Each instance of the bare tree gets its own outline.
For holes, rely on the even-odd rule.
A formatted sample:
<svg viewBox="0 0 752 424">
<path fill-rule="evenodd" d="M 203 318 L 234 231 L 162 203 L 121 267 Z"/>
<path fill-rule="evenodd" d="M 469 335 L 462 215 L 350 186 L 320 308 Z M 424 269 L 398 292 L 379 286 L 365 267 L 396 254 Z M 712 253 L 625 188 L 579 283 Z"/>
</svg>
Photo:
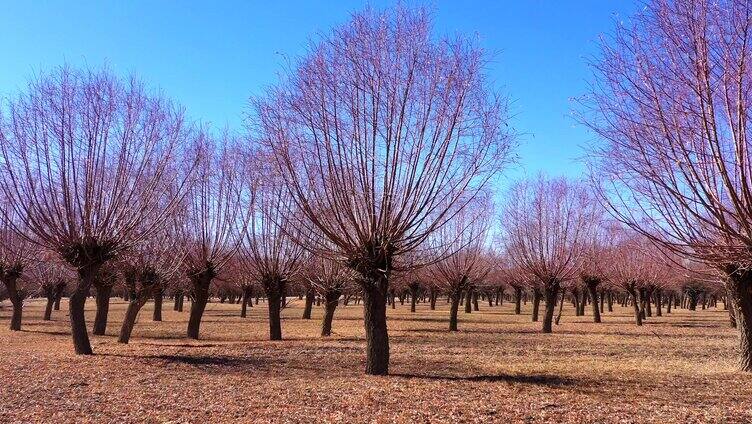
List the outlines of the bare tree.
<svg viewBox="0 0 752 424">
<path fill-rule="evenodd" d="M 181 194 L 168 180 L 182 187 L 170 170 L 179 154 L 178 145 L 185 133 L 181 111 L 159 95 L 150 95 L 137 79 L 119 80 L 107 71 L 74 70 L 64 67 L 48 74 L 43 74 L 30 82 L 27 90 L 9 102 L 0 122 L 0 189 L 17 215 L 23 217 L 30 239 L 58 255 L 77 270 L 79 278 L 69 302 L 71 327 L 75 351 L 79 354 L 92 354 L 85 322 L 84 305 L 90 288 L 102 266 L 152 231 L 139 224 L 146 217 L 154 216 L 153 225 L 161 224 L 160 218 L 176 206 Z M 173 194 L 171 201 L 165 203 L 153 201 L 163 197 L 168 186 Z"/>
<path fill-rule="evenodd" d="M 437 283 L 442 284 L 449 296 L 451 301 L 449 325 L 449 331 L 458 331 L 458 312 L 461 295 L 465 292 L 465 303 L 469 306 L 471 301 L 472 287 L 487 277 L 492 269 L 492 263 L 489 257 L 489 249 L 486 248 L 491 211 L 488 202 L 475 202 L 472 206 L 466 208 L 430 236 L 426 243 L 432 248 L 431 254 L 438 260 L 427 267 L 426 271 Z"/>
<path fill-rule="evenodd" d="M 281 311 L 287 291 L 287 287 L 298 273 L 303 262 L 305 249 L 296 241 L 306 237 L 300 230 L 301 225 L 294 217 L 295 211 L 293 199 L 279 175 L 275 175 L 274 169 L 263 165 L 264 160 L 258 160 L 259 170 L 264 177 L 255 182 L 255 193 L 250 203 L 251 217 L 242 248 L 239 252 L 239 259 L 251 275 L 259 281 L 267 296 L 270 331 L 270 340 L 282 340 Z"/>
<path fill-rule="evenodd" d="M 603 196 L 619 219 L 665 247 L 709 264 L 724 274 L 730 297 L 738 312 L 740 339 L 740 369 L 752 372 L 752 257 L 749 253 L 752 241 L 752 175 L 747 123 L 752 96 L 747 88 L 752 80 L 748 67 L 752 54 L 748 47 L 752 41 L 752 4 L 740 1 L 653 0 L 627 25 L 619 26 L 614 37 L 604 42 L 602 57 L 593 63 L 596 78 L 584 103 L 586 108 L 581 119 L 604 140 L 593 148 L 593 177 L 599 181 Z"/>
<path fill-rule="evenodd" d="M 492 91 L 484 76 L 485 54 L 465 37 L 435 40 L 430 33 L 430 16 L 423 10 L 398 9 L 382 13 L 370 10 L 355 14 L 350 21 L 310 47 L 308 53 L 264 99 L 256 99 L 253 125 L 257 126 L 262 142 L 270 147 L 297 208 L 325 238 L 303 241 L 308 248 L 347 265 L 361 275 L 367 348 L 366 374 L 388 374 L 389 347 L 386 317 L 387 292 L 395 258 L 416 249 L 430 234 L 449 220 L 509 161 L 512 139 L 505 126 L 506 101 Z"/>
<path fill-rule="evenodd" d="M 546 303 L 542 331 L 549 334 L 552 330 L 552 322 L 555 308 L 562 283 L 575 277 L 580 266 L 585 249 L 585 241 L 589 238 L 594 226 L 594 215 L 592 199 L 582 185 L 568 181 L 562 178 L 550 179 L 539 176 L 537 178 L 520 182 L 513 186 L 508 195 L 509 199 L 502 211 L 503 243 L 512 261 L 535 279 L 542 287 Z"/>
<path fill-rule="evenodd" d="M 233 257 L 242 243 L 250 215 L 251 189 L 247 172 L 246 159 L 226 132 L 221 138 L 216 139 L 205 132 L 201 132 L 194 146 L 200 159 L 197 169 L 194 183 L 189 187 L 181 213 L 177 214 L 179 221 L 179 236 L 186 247 L 185 272 L 190 280 L 192 301 L 187 333 L 188 338 L 198 339 L 201 320 L 208 301 L 212 282 Z"/>
<path fill-rule="evenodd" d="M 34 289 L 27 279 L 22 278 L 25 271 L 36 258 L 34 246 L 16 232 L 13 224 L 10 220 L 15 219 L 10 215 L 6 215 L 6 220 L 0 221 L 0 281 L 4 286 L 8 297 L 11 302 L 13 308 L 10 325 L 10 331 L 21 331 L 21 325 L 24 300 L 30 295 L 34 294 Z"/>
<path fill-rule="evenodd" d="M 129 304 L 120 331 L 118 342 L 127 344 L 129 340 L 140 310 L 155 293 L 161 293 L 168 281 L 182 270 L 184 252 L 179 243 L 176 243 L 174 227 L 166 226 L 160 231 L 140 243 L 128 252 L 118 263 L 122 271 L 125 287 L 128 292 Z"/>
</svg>

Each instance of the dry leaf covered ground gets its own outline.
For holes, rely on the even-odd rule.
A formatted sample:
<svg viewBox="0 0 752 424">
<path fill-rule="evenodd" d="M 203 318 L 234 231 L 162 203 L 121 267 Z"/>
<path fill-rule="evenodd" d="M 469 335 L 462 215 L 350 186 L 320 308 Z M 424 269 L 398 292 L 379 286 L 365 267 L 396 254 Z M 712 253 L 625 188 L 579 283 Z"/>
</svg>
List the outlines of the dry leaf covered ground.
<svg viewBox="0 0 752 424">
<path fill-rule="evenodd" d="M 392 358 L 389 377 L 364 377 L 364 341 L 360 306 L 338 307 L 332 338 L 323 341 L 318 335 L 322 308 L 315 308 L 313 320 L 300 320 L 302 302 L 295 299 L 283 313 L 283 342 L 268 342 L 265 303 L 253 308 L 247 319 L 239 318 L 239 305 L 209 303 L 198 342 L 183 338 L 188 314 L 174 312 L 166 300 L 163 322 L 151 322 L 151 304 L 143 308 L 129 346 L 115 342 L 126 303 L 113 299 L 107 336 L 93 337 L 94 357 L 74 356 L 69 338 L 65 303 L 49 323 L 41 320 L 43 303 L 31 300 L 25 308 L 22 333 L 7 331 L 10 309 L 6 301 L 0 308 L 0 422 L 462 422 L 752 422 L 752 376 L 734 372 L 736 332 L 728 327 L 724 310 L 675 311 L 669 316 L 651 318 L 641 329 L 633 325 L 627 308 L 606 313 L 603 324 L 590 324 L 590 316 L 575 317 L 570 306 L 552 335 L 539 334 L 539 323 L 530 323 L 529 304 L 520 316 L 514 315 L 510 304 L 492 308 L 481 304 L 481 312 L 460 313 L 460 333 L 447 333 L 448 306 L 440 301 L 436 312 L 421 303 L 416 314 L 410 313 L 408 304 L 388 311 Z M 88 316 L 93 320 L 94 301 L 87 301 Z"/>
</svg>

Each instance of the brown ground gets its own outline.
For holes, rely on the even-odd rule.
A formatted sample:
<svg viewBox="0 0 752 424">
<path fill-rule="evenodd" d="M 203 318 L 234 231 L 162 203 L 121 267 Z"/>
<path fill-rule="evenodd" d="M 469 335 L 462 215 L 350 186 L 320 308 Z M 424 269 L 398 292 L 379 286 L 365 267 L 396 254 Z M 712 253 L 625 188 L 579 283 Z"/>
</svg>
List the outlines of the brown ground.
<svg viewBox="0 0 752 424">
<path fill-rule="evenodd" d="M 653 318 L 642 328 L 634 327 L 627 308 L 606 315 L 603 324 L 591 324 L 589 316 L 577 317 L 566 314 L 552 335 L 539 334 L 529 315 L 513 316 L 510 305 L 490 308 L 486 305 L 469 316 L 460 311 L 460 333 L 447 333 L 448 306 L 441 301 L 436 312 L 423 303 L 413 315 L 406 304 L 388 312 L 392 354 L 390 377 L 364 377 L 364 345 L 360 306 L 338 307 L 331 340 L 317 337 L 322 309 L 316 307 L 313 321 L 300 320 L 302 302 L 297 300 L 283 312 L 283 342 L 269 342 L 263 302 L 245 319 L 239 318 L 239 305 L 211 303 L 204 318 L 201 342 L 183 338 L 188 314 L 174 312 L 166 300 L 163 323 L 151 322 L 151 304 L 143 309 L 130 346 L 115 343 L 125 302 L 113 300 L 107 336 L 92 338 L 96 356 L 76 357 L 69 339 L 65 303 L 52 322 L 40 321 L 43 303 L 33 300 L 26 306 L 22 333 L 7 331 L 10 309 L 6 301 L 0 309 L 0 422 L 251 422 L 492 422 L 752 422 L 752 376 L 734 372 L 736 333 L 728 328 L 725 310 L 677 311 L 669 317 Z M 93 310 L 93 299 L 86 306 Z"/>
</svg>

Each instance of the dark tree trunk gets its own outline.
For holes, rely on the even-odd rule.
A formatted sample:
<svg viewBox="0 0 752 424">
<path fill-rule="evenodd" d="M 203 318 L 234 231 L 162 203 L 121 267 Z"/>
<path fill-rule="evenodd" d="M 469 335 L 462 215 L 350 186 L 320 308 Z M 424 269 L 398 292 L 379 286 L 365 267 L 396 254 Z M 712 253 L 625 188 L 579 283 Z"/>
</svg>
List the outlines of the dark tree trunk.
<svg viewBox="0 0 752 424">
<path fill-rule="evenodd" d="M 16 273 L 12 271 L 4 275 L 2 281 L 6 288 L 7 293 L 12 305 L 12 315 L 10 323 L 10 331 L 20 331 L 21 329 L 23 298 L 26 296 L 18 290 L 17 280 L 20 276 L 20 272 Z"/>
<path fill-rule="evenodd" d="M 472 311 L 472 297 L 473 289 L 468 289 L 465 294 L 465 302 L 464 306 L 465 306 L 464 312 L 467 313 L 471 313 Z"/>
<path fill-rule="evenodd" d="M 613 312 L 613 295 L 611 291 L 609 290 L 607 293 L 607 308 L 608 312 Z"/>
<path fill-rule="evenodd" d="M 600 313 L 597 288 L 600 283 L 600 280 L 596 278 L 589 278 L 585 280 L 586 286 L 590 296 L 593 314 L 593 319 L 595 323 L 601 323 L 601 317 Z"/>
<path fill-rule="evenodd" d="M 55 311 L 59 311 L 60 309 L 60 305 L 62 297 L 62 292 L 60 295 L 56 297 L 54 305 L 54 309 Z"/>
<path fill-rule="evenodd" d="M 458 313 L 461 294 L 460 289 L 452 292 L 450 296 L 451 300 L 450 312 L 449 331 L 458 331 Z"/>
<path fill-rule="evenodd" d="M 108 317 L 109 306 L 112 289 L 112 285 L 101 283 L 103 284 L 95 284 L 96 294 L 96 312 L 93 330 L 93 335 L 105 335 Z"/>
<path fill-rule="evenodd" d="M 321 337 L 329 337 L 331 334 L 332 325 L 334 314 L 339 302 L 339 298 L 342 293 L 338 290 L 330 290 L 325 293 L 325 311 L 322 323 Z"/>
<path fill-rule="evenodd" d="M 182 291 L 177 291 L 174 296 L 174 301 L 173 310 L 175 311 L 179 311 L 179 307 L 181 302 L 182 302 L 183 295 Z"/>
<path fill-rule="evenodd" d="M 539 308 L 542 295 L 539 289 L 535 288 L 533 291 L 533 302 L 532 321 L 534 322 L 538 322 L 539 318 Z"/>
<path fill-rule="evenodd" d="M 367 347 L 366 348 L 366 374 L 373 375 L 387 375 L 389 367 L 389 343 L 386 316 L 386 301 L 388 282 L 385 278 L 373 279 L 365 283 L 363 288 L 364 320 Z"/>
<path fill-rule="evenodd" d="M 478 298 L 478 292 L 475 290 L 474 289 L 472 294 L 473 306 L 473 310 L 475 311 L 479 311 Z"/>
<path fill-rule="evenodd" d="M 119 336 L 118 342 L 124 344 L 128 344 L 132 333 L 139 311 L 148 300 L 149 296 L 147 295 L 143 295 L 140 297 L 129 297 L 129 302 L 121 328 Z"/>
<path fill-rule="evenodd" d="M 162 320 L 163 293 L 163 291 L 160 287 L 154 290 L 154 302 L 153 321 L 161 322 Z"/>
<path fill-rule="evenodd" d="M 656 316 L 661 317 L 662 315 L 662 304 L 663 300 L 662 295 L 662 290 L 657 288 L 654 292 L 655 300 L 656 312 Z"/>
<path fill-rule="evenodd" d="M 213 276 L 213 272 L 209 270 L 205 270 L 200 273 L 191 276 L 191 281 L 193 288 L 193 294 L 189 319 L 187 330 L 187 337 L 193 339 L 199 339 L 200 327 L 202 317 L 209 299 L 209 290 Z"/>
<path fill-rule="evenodd" d="M 746 372 L 752 372 L 752 272 L 737 269 L 728 273 L 729 277 L 726 282 L 727 289 L 731 302 L 731 308 L 734 312 L 737 328 L 739 332 L 739 369 Z"/>
<path fill-rule="evenodd" d="M 315 294 L 313 290 L 309 288 L 306 292 L 305 299 L 305 305 L 302 318 L 305 319 L 311 319 L 314 300 L 315 298 Z"/>
<path fill-rule="evenodd" d="M 44 315 L 43 320 L 46 321 L 50 321 L 54 304 L 55 301 L 54 296 L 48 296 L 47 299 Z"/>
<path fill-rule="evenodd" d="M 575 310 L 575 314 L 576 316 L 580 316 L 580 304 L 579 289 L 575 288 L 572 289 L 573 305 Z"/>
<path fill-rule="evenodd" d="M 414 285 L 411 285 L 410 288 L 411 305 L 410 309 L 411 313 L 415 313 L 416 311 L 416 307 L 418 292 L 418 287 Z"/>
<path fill-rule="evenodd" d="M 642 314 L 640 309 L 637 291 L 633 283 L 628 289 L 628 293 L 632 296 L 633 300 L 632 304 L 633 304 L 634 313 L 636 325 L 642 326 Z"/>
<path fill-rule="evenodd" d="M 516 287 L 514 288 L 515 294 L 515 314 L 520 316 L 521 312 L 522 290 L 520 287 Z"/>
<path fill-rule="evenodd" d="M 437 295 L 436 290 L 433 288 L 431 288 L 430 295 L 430 310 L 434 310 L 436 309 L 436 305 Z"/>
<path fill-rule="evenodd" d="M 668 299 L 666 305 L 666 310 L 667 314 L 671 314 L 673 302 L 673 293 L 669 293 Z"/>
<path fill-rule="evenodd" d="M 281 315 L 282 303 L 284 298 L 285 288 L 285 283 L 278 277 L 268 277 L 264 282 L 264 288 L 266 292 L 268 300 L 268 313 L 270 333 L 270 341 L 277 341 L 282 340 Z"/>
<path fill-rule="evenodd" d="M 253 306 L 252 297 L 252 287 L 244 287 L 243 290 L 241 308 L 241 318 L 247 318 L 247 308 Z"/>
<path fill-rule="evenodd" d="M 89 290 L 93 283 L 99 271 L 101 264 L 94 263 L 78 269 L 79 279 L 77 286 L 71 294 L 69 300 L 69 317 L 71 325 L 71 333 L 76 354 L 87 355 L 93 354 L 86 326 L 84 309 Z"/>
<path fill-rule="evenodd" d="M 559 292 L 560 285 L 558 281 L 554 281 L 545 285 L 544 289 L 546 305 L 544 318 L 542 326 L 542 333 L 552 333 L 552 325 Z"/>
<path fill-rule="evenodd" d="M 563 289 L 562 292 L 560 296 L 558 313 L 555 320 L 555 324 L 558 325 L 560 324 L 563 308 L 565 295 L 565 291 Z"/>
</svg>

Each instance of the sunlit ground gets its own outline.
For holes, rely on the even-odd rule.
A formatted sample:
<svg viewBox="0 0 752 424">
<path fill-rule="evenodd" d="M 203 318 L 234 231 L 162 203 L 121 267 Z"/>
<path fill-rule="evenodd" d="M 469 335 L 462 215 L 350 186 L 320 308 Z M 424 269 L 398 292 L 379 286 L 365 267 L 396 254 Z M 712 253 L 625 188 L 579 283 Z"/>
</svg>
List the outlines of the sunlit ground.
<svg viewBox="0 0 752 424">
<path fill-rule="evenodd" d="M 50 322 L 41 321 L 43 302 L 31 300 L 24 309 L 23 332 L 12 333 L 7 329 L 11 308 L 6 300 L 0 308 L 0 422 L 28 421 L 167 422 L 270 421 L 285 422 L 333 421 L 338 422 L 483 422 L 508 420 L 515 422 L 752 422 L 752 375 L 742 375 L 734 370 L 737 339 L 723 309 L 691 312 L 677 309 L 669 316 L 650 318 L 641 329 L 632 324 L 631 309 L 617 308 L 616 313 L 605 313 L 603 324 L 593 324 L 589 315 L 574 318 L 572 305 L 565 307 L 563 321 L 549 336 L 538 333 L 539 323 L 530 323 L 530 304 L 517 317 L 510 304 L 492 308 L 481 303 L 481 312 L 460 313 L 460 333 L 447 333 L 448 305 L 441 299 L 435 312 L 420 303 L 417 313 L 409 313 L 409 304 L 388 310 L 392 358 L 389 377 L 365 377 L 362 308 L 352 305 L 337 310 L 330 340 L 318 337 L 322 308 L 315 308 L 313 320 L 301 320 L 302 301 L 295 299 L 283 313 L 283 342 L 269 342 L 265 303 L 254 306 L 245 320 L 239 317 L 240 305 L 209 303 L 201 329 L 202 341 L 184 339 L 189 303 L 183 313 L 172 312 L 172 302 L 165 300 L 163 322 L 152 322 L 152 304 L 143 308 L 129 346 L 115 342 L 126 303 L 113 299 L 107 335 L 91 339 L 96 356 L 74 356 L 69 336 L 65 300 Z M 88 316 L 93 319 L 94 300 L 87 301 Z"/>
</svg>

